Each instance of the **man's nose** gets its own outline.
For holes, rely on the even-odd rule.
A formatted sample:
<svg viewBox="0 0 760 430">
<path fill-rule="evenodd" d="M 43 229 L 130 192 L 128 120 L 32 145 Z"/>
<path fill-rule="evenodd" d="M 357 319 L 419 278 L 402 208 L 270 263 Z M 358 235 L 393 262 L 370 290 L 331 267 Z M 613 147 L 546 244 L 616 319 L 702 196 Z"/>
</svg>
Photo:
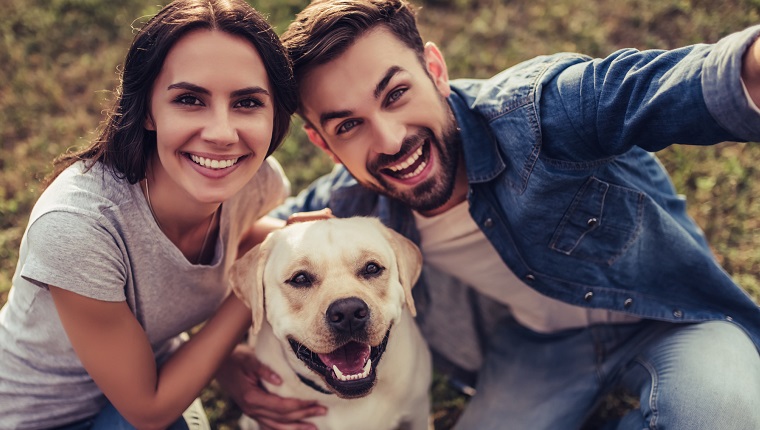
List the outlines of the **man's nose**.
<svg viewBox="0 0 760 430">
<path fill-rule="evenodd" d="M 201 136 L 204 140 L 215 144 L 227 146 L 238 142 L 239 138 L 232 114 L 226 109 L 215 109 L 207 119 L 207 122 L 204 127 Z"/>
<path fill-rule="evenodd" d="M 373 149 L 376 153 L 392 155 L 398 153 L 402 147 L 403 141 L 406 135 L 406 128 L 401 122 L 393 118 L 382 118 L 375 121 L 375 137 L 373 143 Z"/>
</svg>

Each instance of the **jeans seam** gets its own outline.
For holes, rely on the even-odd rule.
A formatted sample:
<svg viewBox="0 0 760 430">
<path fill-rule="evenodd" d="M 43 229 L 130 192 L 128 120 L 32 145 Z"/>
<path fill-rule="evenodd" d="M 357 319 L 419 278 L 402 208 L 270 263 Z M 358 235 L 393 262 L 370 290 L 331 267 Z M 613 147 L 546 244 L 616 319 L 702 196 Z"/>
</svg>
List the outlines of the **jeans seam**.
<svg viewBox="0 0 760 430">
<path fill-rule="evenodd" d="M 646 369 L 650 376 L 651 380 L 651 386 L 648 403 L 651 411 L 651 417 L 649 420 L 649 430 L 657 430 L 657 420 L 658 416 L 657 401 L 657 395 L 659 383 L 659 379 L 655 368 L 648 362 L 639 357 L 634 360 L 636 362 Z"/>
</svg>

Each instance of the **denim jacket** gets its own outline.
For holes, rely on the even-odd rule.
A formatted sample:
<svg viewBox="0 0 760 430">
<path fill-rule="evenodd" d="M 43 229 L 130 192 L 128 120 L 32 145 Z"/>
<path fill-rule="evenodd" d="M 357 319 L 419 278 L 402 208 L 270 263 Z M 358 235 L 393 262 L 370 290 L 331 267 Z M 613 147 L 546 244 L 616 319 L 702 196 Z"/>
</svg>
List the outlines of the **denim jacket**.
<svg viewBox="0 0 760 430">
<path fill-rule="evenodd" d="M 760 309 L 717 263 L 699 227 L 687 214 L 684 199 L 677 194 L 667 174 L 652 152 L 676 143 L 707 145 L 725 141 L 760 141 L 760 118 L 747 102 L 740 78 L 742 54 L 760 32 L 759 26 L 726 37 L 714 45 L 696 45 L 671 51 L 620 50 L 601 60 L 574 54 L 560 54 L 540 57 L 515 66 L 487 80 L 454 80 L 449 101 L 460 129 L 469 184 L 468 200 L 472 217 L 512 271 L 538 292 L 573 305 L 619 311 L 643 318 L 676 322 L 731 321 L 745 329 L 760 348 Z M 277 210 L 275 215 L 330 207 L 337 216 L 377 215 L 387 225 L 419 243 L 411 211 L 403 204 L 361 187 L 341 165 Z M 426 294 L 434 293 L 435 286 L 429 286 Z"/>
</svg>

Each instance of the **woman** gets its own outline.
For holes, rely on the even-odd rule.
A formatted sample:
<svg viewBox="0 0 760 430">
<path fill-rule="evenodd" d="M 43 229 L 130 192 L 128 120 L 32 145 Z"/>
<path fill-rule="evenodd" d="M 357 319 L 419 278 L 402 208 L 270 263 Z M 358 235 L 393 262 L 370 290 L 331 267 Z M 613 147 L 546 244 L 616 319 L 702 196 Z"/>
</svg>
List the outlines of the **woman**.
<svg viewBox="0 0 760 430">
<path fill-rule="evenodd" d="M 149 428 L 188 428 L 197 420 L 180 418 L 194 413 L 206 422 L 198 401 L 193 401 L 250 325 L 250 310 L 227 292 L 225 272 L 238 255 L 238 245 L 255 241 L 255 223 L 289 193 L 288 182 L 274 159 L 264 160 L 277 147 L 287 132 L 296 101 L 290 65 L 274 31 L 258 12 L 241 0 L 177 0 L 164 8 L 138 31 L 126 57 L 113 111 L 108 115 L 99 137 L 87 149 L 60 157 L 53 179 L 34 207 L 20 249 L 20 256 L 8 302 L 0 313 L 0 428 L 38 429 L 45 428 L 89 429 L 126 427 Z M 184 344 L 179 335 L 205 321 L 203 328 Z"/>
</svg>

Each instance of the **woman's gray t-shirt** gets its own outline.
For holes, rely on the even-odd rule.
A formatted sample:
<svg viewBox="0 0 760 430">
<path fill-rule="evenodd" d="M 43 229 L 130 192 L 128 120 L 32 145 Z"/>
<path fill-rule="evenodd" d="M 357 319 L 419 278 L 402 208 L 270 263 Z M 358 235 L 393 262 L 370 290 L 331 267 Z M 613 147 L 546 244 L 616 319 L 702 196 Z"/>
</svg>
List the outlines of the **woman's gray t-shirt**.
<svg viewBox="0 0 760 430">
<path fill-rule="evenodd" d="M 256 175 L 238 194 L 222 205 L 219 236 L 215 244 L 215 255 L 210 265 L 192 265 L 155 223 L 140 186 L 115 177 L 99 163 L 85 173 L 82 162 L 69 167 L 44 191 L 33 210 L 21 244 L 19 259 L 8 301 L 0 312 L 0 428 L 38 429 L 54 427 L 86 418 L 98 412 L 106 400 L 82 366 L 63 329 L 46 285 L 53 285 L 95 299 L 107 301 L 126 301 L 147 335 L 159 363 L 179 346 L 182 334 L 210 317 L 227 293 L 226 271 L 237 257 L 237 248 L 241 235 L 259 218 L 271 210 L 289 194 L 289 184 L 277 162 L 269 157 Z"/>
</svg>

